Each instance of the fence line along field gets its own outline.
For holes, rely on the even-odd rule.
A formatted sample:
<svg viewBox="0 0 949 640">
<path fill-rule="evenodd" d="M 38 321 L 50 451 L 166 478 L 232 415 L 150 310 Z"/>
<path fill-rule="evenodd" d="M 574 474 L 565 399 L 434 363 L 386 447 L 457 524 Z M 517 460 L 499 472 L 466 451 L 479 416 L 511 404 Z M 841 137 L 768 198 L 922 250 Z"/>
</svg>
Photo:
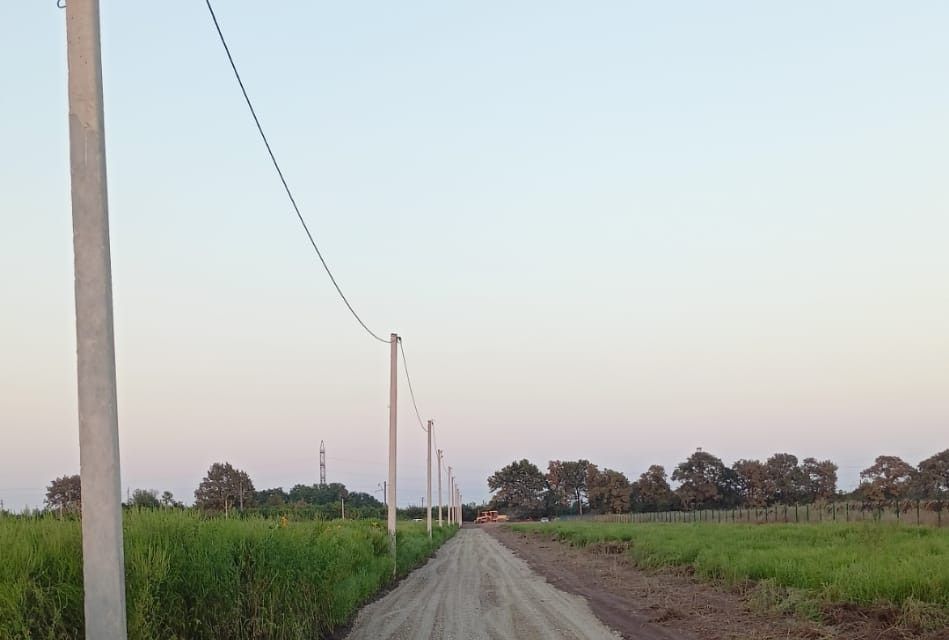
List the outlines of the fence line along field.
<svg viewBox="0 0 949 640">
<path fill-rule="evenodd" d="M 937 629 L 949 626 L 949 530 L 926 527 L 903 527 L 884 524 L 857 523 L 772 525 L 699 523 L 673 526 L 657 523 L 634 524 L 570 521 L 545 524 L 514 524 L 515 531 L 554 537 L 575 546 L 626 552 L 632 561 L 642 568 L 687 567 L 701 578 L 740 587 L 753 580 L 755 590 L 773 606 L 818 618 L 835 606 L 849 604 L 894 610 L 902 623 L 919 628 Z"/>
<path fill-rule="evenodd" d="M 573 520 L 615 523 L 678 523 L 682 522 L 755 523 L 761 524 L 770 523 L 837 523 L 864 522 L 921 525 L 943 527 L 946 501 L 904 500 L 888 502 L 820 502 L 807 504 L 773 505 L 765 507 L 737 507 L 725 509 L 705 509 L 654 511 L 643 512 L 572 515 L 559 516 L 563 520 Z"/>
<path fill-rule="evenodd" d="M 244 519 L 205 518 L 193 512 L 175 510 L 129 512 L 124 516 L 129 638 L 247 639 L 252 638 L 316 638 L 346 622 L 356 609 L 392 579 L 393 567 L 385 525 L 377 520 L 297 522 L 253 517 Z M 43 518 L 0 517 L 0 639 L 31 638 L 79 638 L 83 636 L 82 571 L 79 520 Z M 435 527 L 431 542 L 422 524 L 399 523 L 396 570 L 402 576 L 425 559 L 457 529 Z"/>
</svg>

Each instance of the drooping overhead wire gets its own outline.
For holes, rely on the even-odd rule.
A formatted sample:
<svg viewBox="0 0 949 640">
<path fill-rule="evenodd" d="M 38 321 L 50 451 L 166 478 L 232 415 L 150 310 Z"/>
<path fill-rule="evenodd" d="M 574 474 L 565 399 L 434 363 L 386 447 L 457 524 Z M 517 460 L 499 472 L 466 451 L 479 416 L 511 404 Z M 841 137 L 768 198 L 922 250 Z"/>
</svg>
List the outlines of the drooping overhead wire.
<svg viewBox="0 0 949 640">
<path fill-rule="evenodd" d="M 271 161 L 300 223 L 310 243 L 339 296 L 355 319 L 370 336 L 381 342 L 390 343 L 389 339 L 384 338 L 371 330 L 358 314 L 343 292 L 318 246 L 297 204 L 294 196 L 276 158 L 243 82 L 210 1 L 206 0 L 206 5 L 229 62 L 260 136 L 265 146 Z"/>
<path fill-rule="evenodd" d="M 339 296 L 351 314 L 362 328 L 374 339 L 381 342 L 390 343 L 390 339 L 385 338 L 370 329 L 357 312 L 342 290 L 321 251 L 301 212 L 291 189 L 285 177 L 265 132 L 243 81 L 210 0 L 204 0 L 218 36 L 245 102 L 269 157 L 298 220 L 321 264 Z M 401 337 L 398 340 L 404 370 L 414 410 L 419 426 L 425 432 L 429 431 L 422 418 L 418 406 L 407 364 L 403 343 Z M 435 445 L 437 450 L 437 439 Z"/>
<path fill-rule="evenodd" d="M 400 336 L 398 339 L 400 349 L 402 356 L 402 362 L 411 398 L 419 426 L 423 431 L 427 432 L 428 430 L 421 417 L 416 400 L 407 364 L 402 338 Z"/>
</svg>

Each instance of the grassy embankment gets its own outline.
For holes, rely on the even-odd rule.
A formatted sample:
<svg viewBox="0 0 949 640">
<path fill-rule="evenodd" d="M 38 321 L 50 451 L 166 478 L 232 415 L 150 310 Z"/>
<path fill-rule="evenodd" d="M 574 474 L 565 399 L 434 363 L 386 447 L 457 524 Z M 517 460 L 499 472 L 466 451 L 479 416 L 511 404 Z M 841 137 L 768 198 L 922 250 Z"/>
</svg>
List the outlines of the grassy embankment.
<svg viewBox="0 0 949 640">
<path fill-rule="evenodd" d="M 768 604 L 818 618 L 828 605 L 844 603 L 897 608 L 908 625 L 930 627 L 949 623 L 949 530 L 900 526 L 864 524 L 816 525 L 631 524 L 563 523 L 514 525 L 515 530 L 554 536 L 577 547 L 621 541 L 630 545 L 627 552 L 636 565 L 644 568 L 689 567 L 701 578 L 740 586 L 753 579 L 756 583 L 751 593 Z"/>
<path fill-rule="evenodd" d="M 393 569 L 384 522 L 372 521 L 291 522 L 284 528 L 275 520 L 204 519 L 190 512 L 128 512 L 125 521 L 125 546 L 129 637 L 135 639 L 165 638 L 265 639 L 317 638 L 348 620 L 357 608 L 391 580 Z M 83 630 L 80 524 L 76 521 L 2 518 L 0 522 L 0 638 L 80 638 Z M 400 523 L 397 539 L 397 572 L 403 576 L 426 558 L 456 530 L 436 527 L 432 543 L 428 539 L 423 524 Z"/>
</svg>

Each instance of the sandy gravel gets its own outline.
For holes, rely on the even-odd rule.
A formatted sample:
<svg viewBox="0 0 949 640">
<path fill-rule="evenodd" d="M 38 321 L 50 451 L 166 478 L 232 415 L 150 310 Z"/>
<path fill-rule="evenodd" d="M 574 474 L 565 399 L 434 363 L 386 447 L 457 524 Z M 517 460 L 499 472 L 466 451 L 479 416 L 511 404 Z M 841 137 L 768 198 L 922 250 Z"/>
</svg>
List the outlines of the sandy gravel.
<svg viewBox="0 0 949 640">
<path fill-rule="evenodd" d="M 413 640 L 418 639 L 477 640 L 538 639 L 615 640 L 620 637 L 605 626 L 595 617 L 584 599 L 555 588 L 495 539 L 478 528 L 465 528 L 443 546 L 430 562 L 410 575 L 393 591 L 360 612 L 347 639 L 352 640 Z"/>
</svg>

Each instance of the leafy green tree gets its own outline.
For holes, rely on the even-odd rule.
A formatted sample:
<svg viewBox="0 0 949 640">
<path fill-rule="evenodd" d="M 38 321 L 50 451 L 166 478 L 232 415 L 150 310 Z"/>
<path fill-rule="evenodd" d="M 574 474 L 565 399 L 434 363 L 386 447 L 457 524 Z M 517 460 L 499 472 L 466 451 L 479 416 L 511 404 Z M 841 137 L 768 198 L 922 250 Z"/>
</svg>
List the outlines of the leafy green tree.
<svg viewBox="0 0 949 640">
<path fill-rule="evenodd" d="M 489 489 L 495 494 L 492 498 L 491 503 L 494 508 L 506 510 L 516 517 L 526 517 L 539 515 L 544 510 L 547 485 L 544 474 L 532 463 L 526 459 L 514 462 L 497 471 L 487 479 Z"/>
<path fill-rule="evenodd" d="M 162 507 L 156 490 L 136 489 L 132 493 L 128 506 L 137 508 L 156 509 Z"/>
<path fill-rule="evenodd" d="M 200 509 L 213 512 L 224 512 L 226 516 L 234 508 L 242 509 L 253 504 L 254 500 L 254 486 L 247 473 L 234 467 L 229 463 L 213 463 L 195 492 L 195 505 Z"/>
<path fill-rule="evenodd" d="M 48 509 L 64 514 L 79 514 L 81 510 L 81 487 L 80 476 L 78 475 L 62 476 L 51 481 L 47 488 L 45 502 Z"/>
<path fill-rule="evenodd" d="M 583 503 L 587 493 L 587 486 L 588 474 L 591 464 L 588 460 L 581 459 L 576 461 L 567 461 L 553 460 L 549 462 L 546 479 L 550 489 L 558 497 L 562 496 L 566 502 L 566 506 L 575 506 L 579 514 L 583 514 Z"/>
<path fill-rule="evenodd" d="M 873 465 L 860 472 L 861 484 L 860 491 L 869 501 L 882 502 L 904 498 L 914 479 L 916 471 L 913 467 L 897 456 L 878 456 Z"/>
<path fill-rule="evenodd" d="M 651 465 L 647 471 L 640 475 L 639 479 L 631 484 L 631 505 L 634 510 L 641 512 L 653 512 L 670 510 L 678 507 L 679 503 L 678 497 L 672 490 L 668 482 L 666 470 L 660 465 Z"/>
<path fill-rule="evenodd" d="M 599 470 L 596 465 L 590 464 L 587 469 L 588 478 L 586 483 L 590 510 L 601 513 L 627 513 L 630 509 L 630 499 L 631 489 L 629 480 L 623 473 L 609 469 Z"/>
</svg>

